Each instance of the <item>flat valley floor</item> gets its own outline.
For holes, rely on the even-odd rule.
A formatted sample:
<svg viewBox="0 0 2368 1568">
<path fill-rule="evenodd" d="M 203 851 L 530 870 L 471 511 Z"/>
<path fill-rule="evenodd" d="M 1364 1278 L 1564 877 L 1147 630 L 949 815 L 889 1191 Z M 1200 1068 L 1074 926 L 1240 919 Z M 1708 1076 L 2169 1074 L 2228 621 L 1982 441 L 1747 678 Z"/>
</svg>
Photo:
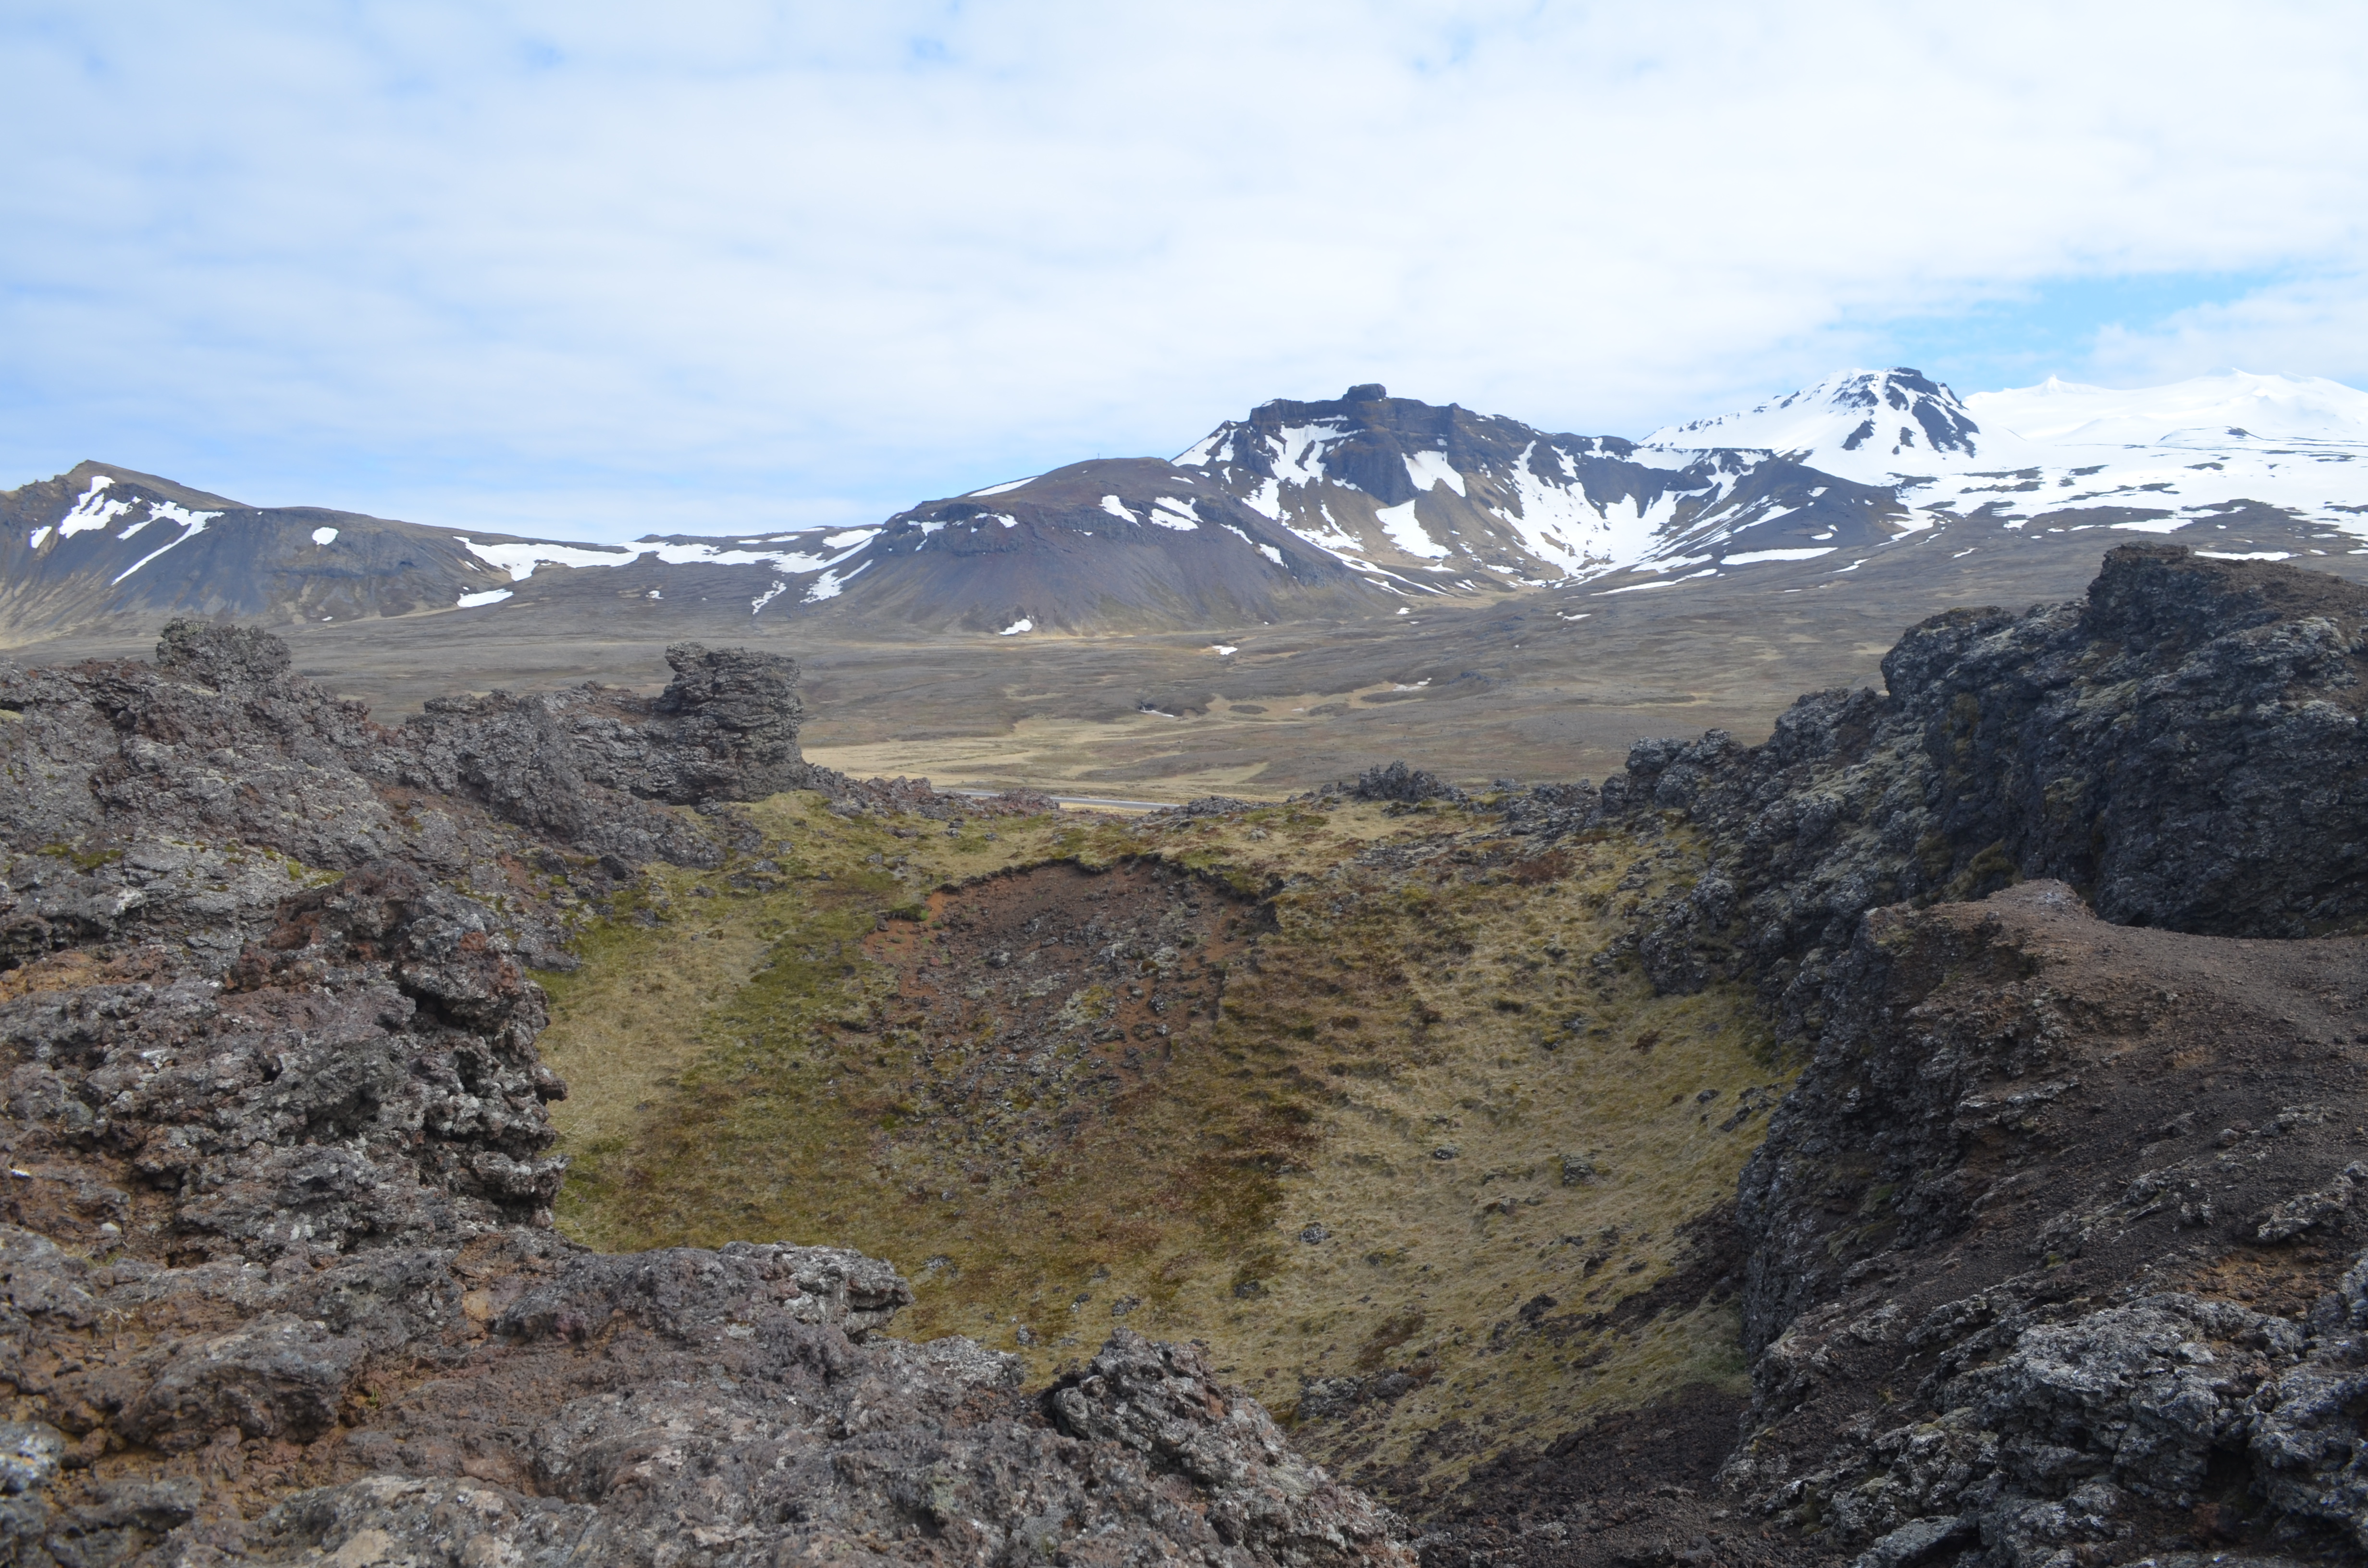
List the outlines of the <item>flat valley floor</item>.
<svg viewBox="0 0 2368 1568">
<path fill-rule="evenodd" d="M 2033 539 L 1969 519 L 1930 540 L 1907 540 L 1841 572 L 1819 562 L 1767 564 L 1706 581 L 1628 577 L 1476 604 L 1428 601 L 1379 619 L 1121 636 L 919 635 L 815 615 L 750 619 L 739 600 L 707 605 L 622 599 L 596 616 L 557 601 L 284 628 L 302 676 L 364 700 L 389 722 L 452 690 L 535 690 L 594 680 L 656 692 L 668 642 L 744 643 L 794 654 L 805 667 L 806 756 L 852 775 L 927 777 L 941 787 L 1017 787 L 1174 801 L 1212 793 L 1276 800 L 1397 758 L 1463 784 L 1597 778 L 1619 768 L 1635 739 L 1725 729 L 1754 744 L 1800 693 L 1880 682 L 1880 657 L 1907 625 L 1951 608 L 2028 605 L 2079 596 L 2110 546 L 2148 537 L 2096 526 Z M 27 665 L 150 652 L 154 629 L 129 628 L 6 648 Z M 2173 542 L 2239 551 L 2263 545 L 2296 549 L 2294 538 L 2203 527 L 2183 528 Z M 2329 552 L 2295 563 L 2368 581 L 2368 557 Z"/>
</svg>

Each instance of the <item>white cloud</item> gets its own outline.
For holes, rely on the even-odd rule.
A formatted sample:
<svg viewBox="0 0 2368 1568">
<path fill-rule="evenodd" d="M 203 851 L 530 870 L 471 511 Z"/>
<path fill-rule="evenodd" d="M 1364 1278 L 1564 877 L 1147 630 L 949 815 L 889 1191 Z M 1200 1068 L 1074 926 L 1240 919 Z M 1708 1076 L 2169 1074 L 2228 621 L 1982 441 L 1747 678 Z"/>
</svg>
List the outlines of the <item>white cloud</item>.
<svg viewBox="0 0 2368 1568">
<path fill-rule="evenodd" d="M 597 534 L 844 520 L 1087 455 L 1179 449 L 1217 419 L 1272 395 L 1327 396 L 1361 379 L 1565 428 L 1628 433 L 1748 402 L 1880 351 L 1884 319 L 1952 310 L 2081 273 L 2277 268 L 2330 278 L 2359 253 L 2368 198 L 2368 26 L 2351 5 L 2206 6 L 1816 5 L 1205 4 L 1186 13 L 1092 5 L 441 5 L 417 0 L 317 12 L 195 4 L 66 8 L 1 24 L 12 216 L 0 252 L 0 461 L 15 482 L 96 454 L 259 501 L 317 500 L 470 526 Z M 2106 340 L 2132 367 L 2210 350 L 2258 369 L 2359 376 L 2356 278 Z M 2351 320 L 2340 341 L 2307 322 Z"/>
<path fill-rule="evenodd" d="M 2138 385 L 2172 381 L 2226 368 L 2263 370 L 2296 365 L 2325 366 L 2324 375 L 2359 384 L 2368 373 L 2368 275 L 2354 274 L 2282 282 L 2231 301 L 2190 307 L 2146 327 L 2109 324 L 2099 333 L 2093 358 L 2100 374 L 2115 384 Z"/>
</svg>

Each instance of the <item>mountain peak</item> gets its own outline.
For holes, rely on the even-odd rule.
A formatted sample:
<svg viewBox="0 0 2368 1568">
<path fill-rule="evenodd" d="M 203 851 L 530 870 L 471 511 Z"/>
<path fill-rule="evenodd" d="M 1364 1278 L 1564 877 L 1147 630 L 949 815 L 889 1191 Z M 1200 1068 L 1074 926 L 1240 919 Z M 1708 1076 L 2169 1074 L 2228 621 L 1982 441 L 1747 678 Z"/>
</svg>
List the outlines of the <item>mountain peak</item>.
<svg viewBox="0 0 2368 1568">
<path fill-rule="evenodd" d="M 127 467 L 92 460 L 85 460 L 45 483 L 67 487 L 78 494 L 86 491 L 94 481 L 103 481 L 101 487 L 136 487 L 158 498 L 188 507 L 206 507 L 228 511 L 249 509 L 241 502 Z"/>
<path fill-rule="evenodd" d="M 1980 426 L 1953 391 L 1911 366 L 1838 371 L 1812 385 L 1742 412 L 1662 428 L 1645 438 L 1644 447 L 1679 450 L 1744 449 L 1803 456 L 1815 452 L 1818 465 L 1850 478 L 1865 479 L 1978 457 Z"/>
</svg>

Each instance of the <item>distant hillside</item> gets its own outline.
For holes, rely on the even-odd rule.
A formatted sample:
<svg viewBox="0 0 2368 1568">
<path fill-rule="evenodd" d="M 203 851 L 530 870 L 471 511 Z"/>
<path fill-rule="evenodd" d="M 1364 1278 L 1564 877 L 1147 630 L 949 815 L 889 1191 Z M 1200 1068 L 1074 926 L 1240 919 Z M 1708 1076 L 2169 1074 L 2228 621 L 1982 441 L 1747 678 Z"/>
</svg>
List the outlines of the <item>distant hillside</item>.
<svg viewBox="0 0 2368 1568">
<path fill-rule="evenodd" d="M 1848 371 L 1747 412 L 1656 430 L 1638 449 L 1647 460 L 1690 464 L 1704 448 L 1761 451 L 1897 494 L 1914 513 L 1917 531 L 1975 515 L 2082 525 L 2157 523 L 2148 533 L 2222 521 L 2231 510 L 2268 509 L 2295 523 L 2318 523 L 2368 535 L 2368 393 L 2323 379 L 2227 373 L 2130 392 L 2050 381 L 2037 387 L 1958 397 L 1912 369 Z"/>
<path fill-rule="evenodd" d="M 278 621 L 395 615 L 451 607 L 466 596 L 500 591 L 509 574 L 474 553 L 450 531 L 313 507 L 258 508 L 131 470 L 85 461 L 54 479 L 0 494 L 0 638 L 15 642 L 71 628 L 132 627 L 188 614 Z"/>
<path fill-rule="evenodd" d="M 810 585 L 806 594 L 837 597 L 847 614 L 927 630 L 958 629 L 1005 633 L 1221 627 L 1382 611 L 1407 592 L 1405 582 L 1385 572 L 1363 573 L 1250 507 L 1203 474 L 1151 458 L 1076 463 L 1037 477 L 917 506 L 895 516 L 868 542 Z"/>
</svg>

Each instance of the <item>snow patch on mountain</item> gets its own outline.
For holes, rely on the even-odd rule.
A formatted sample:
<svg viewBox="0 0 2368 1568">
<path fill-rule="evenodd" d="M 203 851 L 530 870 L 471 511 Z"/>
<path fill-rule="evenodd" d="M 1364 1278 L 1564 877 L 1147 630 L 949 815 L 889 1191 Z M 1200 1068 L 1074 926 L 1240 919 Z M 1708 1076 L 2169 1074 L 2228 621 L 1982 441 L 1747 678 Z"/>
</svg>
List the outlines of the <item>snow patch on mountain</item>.
<svg viewBox="0 0 2368 1568">
<path fill-rule="evenodd" d="M 1444 484 L 1461 497 L 1467 494 L 1463 474 L 1452 464 L 1444 452 L 1418 451 L 1406 455 L 1405 462 L 1410 481 L 1417 492 L 1428 492 L 1437 484 Z"/>
<path fill-rule="evenodd" d="M 56 526 L 58 537 L 63 540 L 82 532 L 104 529 L 118 517 L 129 511 L 137 502 L 131 499 L 108 499 L 103 492 L 114 483 L 112 476 L 97 475 L 91 479 L 87 488 L 71 509 Z"/>
<path fill-rule="evenodd" d="M 1360 554 L 1362 548 L 1361 543 L 1334 518 L 1327 504 L 1318 501 L 1314 519 L 1304 517 L 1296 525 L 1286 522 L 1284 526 L 1297 537 L 1327 553 L 1347 561 Z"/>
<path fill-rule="evenodd" d="M 534 541 L 477 541 L 466 536 L 453 536 L 472 556 L 509 573 L 512 581 L 523 581 L 545 564 L 575 568 L 625 566 L 650 557 L 668 565 L 768 566 L 780 573 L 792 575 L 828 570 L 860 551 L 881 530 L 876 526 L 836 531 L 824 537 L 809 534 L 780 536 L 783 540 L 801 540 L 822 548 L 803 550 L 733 548 L 720 540 L 646 539 L 625 546 L 583 546 Z"/>
<path fill-rule="evenodd" d="M 1741 412 L 1666 427 L 1649 434 L 1639 446 L 1656 451 L 1685 453 L 1721 449 L 1767 452 L 1789 457 L 1842 477 L 1875 483 L 1901 472 L 1930 472 L 1935 465 L 1959 466 L 1981 457 L 1982 431 L 1975 417 L 1951 390 L 1911 368 L 1883 370 L 1850 369 L 1827 377 L 1816 384 Z"/>
<path fill-rule="evenodd" d="M 1641 507 L 1631 506 L 1623 517 L 1619 507 L 1598 507 L 1578 487 L 1547 479 L 1531 468 L 1531 452 L 1525 451 L 1514 472 L 1511 488 L 1518 508 L 1491 508 L 1515 532 L 1530 553 L 1568 576 L 1581 576 L 1648 552 L 1655 529 Z M 1675 495 L 1667 498 L 1669 508 L 1675 505 Z"/>
<path fill-rule="evenodd" d="M 628 564 L 638 559 L 643 551 L 623 547 L 575 546 L 532 541 L 478 542 L 467 536 L 454 536 L 455 541 L 473 556 L 490 565 L 508 572 L 513 581 L 523 581 L 541 565 L 553 564 L 573 567 L 612 566 Z"/>
<path fill-rule="evenodd" d="M 1833 552 L 1834 546 L 1811 546 L 1813 547 L 1770 549 L 1730 554 L 1722 558 L 1722 565 L 1730 566 L 1771 562 L 1801 561 L 1818 558 Z"/>
<path fill-rule="evenodd" d="M 210 523 L 223 515 L 221 511 L 191 511 L 169 501 L 150 502 L 150 516 L 147 521 L 161 521 L 178 525 L 183 531 L 164 545 L 145 555 L 110 580 L 110 587 L 120 584 L 162 555 L 202 533 Z M 137 529 L 127 529 L 122 537 L 129 538 Z"/>
<path fill-rule="evenodd" d="M 1376 509 L 1376 517 L 1391 542 L 1406 554 L 1425 559 L 1447 559 L 1453 551 L 1430 537 L 1415 517 L 1418 501 L 1408 501 L 1398 506 Z"/>
<path fill-rule="evenodd" d="M 836 570 L 825 570 L 810 584 L 803 597 L 804 602 L 821 602 L 837 597 L 848 583 L 875 563 L 865 562 L 842 574 Z"/>
</svg>

